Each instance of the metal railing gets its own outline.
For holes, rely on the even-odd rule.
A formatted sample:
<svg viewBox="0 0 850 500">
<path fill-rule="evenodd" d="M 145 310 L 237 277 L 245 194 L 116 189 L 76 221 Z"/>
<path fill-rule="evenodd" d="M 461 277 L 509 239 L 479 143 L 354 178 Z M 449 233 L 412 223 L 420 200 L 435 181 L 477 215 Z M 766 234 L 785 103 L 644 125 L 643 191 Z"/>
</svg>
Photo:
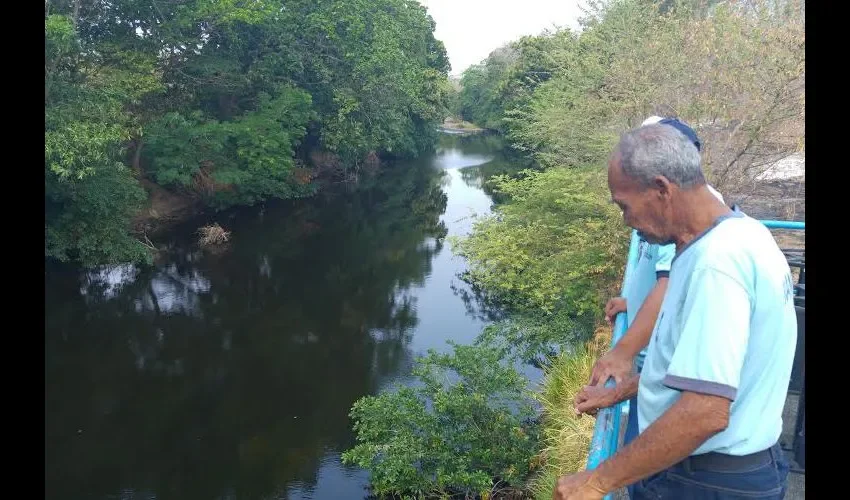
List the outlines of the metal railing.
<svg viewBox="0 0 850 500">
<path fill-rule="evenodd" d="M 603 462 L 615 454 L 619 446 L 621 418 L 625 401 L 614 406 L 601 409 L 597 412 L 597 416 L 588 456 L 587 469 L 592 470 L 596 468 Z M 632 271 L 637 262 L 639 239 L 636 231 L 632 231 L 622 290 L 625 291 L 632 278 Z M 771 229 L 805 230 L 805 222 L 770 220 L 761 220 L 762 224 Z M 619 313 L 614 324 L 611 343 L 611 348 L 621 339 L 627 330 L 626 313 Z M 614 386 L 613 378 L 606 382 L 606 387 Z M 613 499 L 613 494 L 608 494 L 603 499 L 608 500 Z M 795 428 L 801 428 L 799 421 Z M 638 411 L 635 407 L 628 411 Z"/>
</svg>

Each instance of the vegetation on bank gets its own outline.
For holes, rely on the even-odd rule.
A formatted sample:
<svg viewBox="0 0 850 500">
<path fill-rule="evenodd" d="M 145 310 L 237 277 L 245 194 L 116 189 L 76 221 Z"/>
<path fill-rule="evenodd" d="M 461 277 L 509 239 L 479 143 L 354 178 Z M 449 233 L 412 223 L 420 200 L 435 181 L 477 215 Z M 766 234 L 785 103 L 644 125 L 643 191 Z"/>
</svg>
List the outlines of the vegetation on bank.
<svg viewBox="0 0 850 500">
<path fill-rule="evenodd" d="M 534 457 L 538 449 L 539 435 L 527 381 L 513 366 L 505 363 L 506 352 L 498 347 L 454 345 L 452 354 L 439 354 L 433 351 L 419 361 L 413 372 L 418 379 L 417 385 L 362 398 L 355 403 L 351 415 L 359 444 L 343 454 L 343 461 L 370 470 L 373 492 L 377 495 L 399 495 L 417 498 L 453 495 L 488 498 L 522 491 L 525 479 L 535 467 Z"/>
<path fill-rule="evenodd" d="M 577 472 L 586 468 L 589 449 L 596 420 L 589 416 L 577 416 L 574 411 L 573 398 L 589 380 L 593 364 L 600 354 L 606 351 L 610 338 L 610 330 L 607 335 L 603 331 L 588 342 L 566 350 L 561 355 L 554 358 L 546 370 L 542 387 L 535 395 L 537 400 L 541 403 L 541 450 L 539 456 L 541 468 L 528 483 L 528 487 L 534 499 L 549 500 L 552 495 L 553 486 L 560 476 Z"/>
<path fill-rule="evenodd" d="M 573 395 L 589 377 L 589 368 L 606 344 L 598 335 L 604 299 L 618 292 L 629 238 L 618 210 L 610 203 L 605 177 L 605 161 L 619 134 L 652 114 L 680 117 L 695 127 L 703 142 L 703 159 L 708 178 L 730 202 L 742 201 L 753 191 L 757 177 L 773 162 L 803 148 L 805 63 L 804 8 L 800 1 L 764 0 L 743 3 L 697 0 L 591 0 L 579 32 L 565 30 L 522 38 L 493 52 L 485 61 L 465 71 L 452 103 L 460 119 L 501 132 L 512 148 L 535 162 L 535 168 L 513 177 L 497 176 L 491 181 L 502 202 L 493 215 L 479 220 L 470 236 L 453 244 L 471 263 L 467 278 L 489 300 L 503 305 L 511 318 L 488 327 L 479 338 L 475 349 L 500 349 L 500 359 L 481 357 L 487 364 L 532 360 L 547 370 L 536 398 L 542 410 L 537 451 L 514 455 L 515 469 L 526 473 L 511 485 L 539 498 L 550 498 L 555 477 L 583 468 L 594 421 L 591 417 L 575 418 L 571 406 Z M 434 497 L 476 491 L 485 499 L 486 480 L 471 489 L 436 472 L 459 466 L 440 451 L 446 442 L 438 438 L 419 447 L 416 457 L 436 457 L 442 463 L 430 464 L 428 477 L 418 476 L 417 490 Z M 410 494 L 409 483 L 388 480 L 387 434 L 361 433 L 358 462 L 383 480 L 381 491 L 388 494 Z M 501 444 L 491 435 L 456 449 L 494 450 Z M 359 430 L 375 424 L 377 416 L 356 409 L 352 414 Z M 501 471 L 468 463 L 467 473 L 490 471 L 492 488 L 502 483 Z M 381 415 L 380 425 L 387 429 L 406 426 L 405 418 Z M 429 412 L 440 397 L 436 392 L 431 400 L 408 401 L 419 412 Z M 455 413 L 442 422 L 448 427 L 471 418 L 466 413 Z M 483 398 L 499 393 L 497 385 L 490 385 Z M 508 419 L 508 408 L 494 408 Z"/>
<path fill-rule="evenodd" d="M 149 181 L 211 207 L 252 204 L 265 199 L 309 196 L 317 190 L 317 177 L 348 176 L 377 157 L 414 156 L 433 147 L 437 126 L 446 115 L 448 60 L 442 43 L 433 37 L 435 23 L 416 0 L 262 0 L 247 2 L 228 0 L 182 0 L 169 2 L 50 0 L 45 3 L 45 257 L 89 265 L 147 259 L 149 250 L 131 233 L 131 223 L 147 199 L 140 183 Z"/>
</svg>

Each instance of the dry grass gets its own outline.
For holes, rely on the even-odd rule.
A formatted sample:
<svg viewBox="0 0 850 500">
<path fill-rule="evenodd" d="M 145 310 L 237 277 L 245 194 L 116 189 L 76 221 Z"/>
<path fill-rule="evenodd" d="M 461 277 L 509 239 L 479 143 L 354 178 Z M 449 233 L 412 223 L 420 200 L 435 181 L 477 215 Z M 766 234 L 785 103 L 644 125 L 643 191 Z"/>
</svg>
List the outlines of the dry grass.
<svg viewBox="0 0 850 500">
<path fill-rule="evenodd" d="M 199 244 L 203 247 L 207 247 L 219 245 L 229 242 L 230 232 L 224 230 L 218 223 L 214 223 L 209 225 L 201 227 L 198 231 L 199 235 Z"/>
<path fill-rule="evenodd" d="M 576 416 L 573 405 L 574 396 L 589 380 L 592 367 L 597 358 L 608 348 L 611 336 L 610 328 L 600 326 L 591 342 L 570 352 L 565 352 L 555 359 L 545 375 L 542 389 L 537 396 L 543 407 L 543 438 L 545 448 L 541 451 L 540 460 L 542 464 L 542 471 L 531 482 L 530 486 L 535 498 L 549 499 L 557 477 L 585 469 L 595 423 L 595 418 L 588 416 Z"/>
</svg>

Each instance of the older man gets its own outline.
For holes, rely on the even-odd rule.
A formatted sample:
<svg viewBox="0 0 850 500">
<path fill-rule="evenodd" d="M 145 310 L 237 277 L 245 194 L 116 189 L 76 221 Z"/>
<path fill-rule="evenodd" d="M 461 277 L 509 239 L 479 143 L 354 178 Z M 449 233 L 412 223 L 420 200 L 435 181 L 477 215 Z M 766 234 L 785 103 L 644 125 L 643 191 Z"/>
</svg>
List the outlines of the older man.
<svg viewBox="0 0 850 500">
<path fill-rule="evenodd" d="M 600 499 L 607 493 L 636 482 L 635 499 L 765 498 L 780 499 L 784 497 L 788 468 L 777 442 L 782 430 L 782 413 L 792 366 L 797 334 L 790 268 L 769 231 L 757 221 L 727 207 L 709 191 L 700 167 L 700 156 L 694 144 L 677 129 L 659 124 L 642 127 L 624 134 L 609 161 L 609 188 L 613 199 L 623 211 L 625 222 L 649 243 L 676 246 L 667 288 L 648 348 L 642 373 L 608 390 L 601 385 L 585 387 L 577 401 L 577 412 L 587 412 L 625 400 L 637 392 L 640 435 L 597 469 L 559 478 L 554 499 Z"/>
<path fill-rule="evenodd" d="M 612 376 L 617 383 L 630 376 L 634 368 L 640 374 L 646 355 L 646 349 L 650 339 L 650 334 L 657 318 L 666 288 L 672 261 L 675 255 L 675 244 L 662 245 L 652 244 L 642 239 L 639 242 L 638 260 L 628 287 L 622 297 L 615 297 L 608 301 L 605 310 L 606 318 L 610 323 L 619 312 L 626 312 L 627 330 L 616 346 L 597 361 L 593 368 L 590 381 L 590 385 L 603 384 Z M 701 144 L 696 132 L 679 119 L 651 116 L 640 125 L 644 126 L 658 123 L 674 127 L 684 134 L 700 150 Z M 638 435 L 637 398 L 635 393 L 629 400 L 628 420 L 624 437 L 624 444 L 628 444 Z M 723 196 L 707 184 L 708 189 L 723 203 Z M 630 497 L 634 496 L 634 486 L 628 486 Z"/>
<path fill-rule="evenodd" d="M 638 266 L 635 270 L 629 289 L 624 291 L 624 296 L 610 299 L 605 306 L 605 314 L 607 322 L 612 323 L 617 314 L 623 312 L 627 313 L 627 330 L 618 344 L 595 363 L 592 370 L 590 385 L 603 384 L 612 376 L 618 384 L 630 375 L 634 366 L 640 373 L 645 357 L 651 331 L 657 318 L 666 287 L 672 261 L 675 255 L 675 244 L 663 245 L 651 244 L 640 238 Z M 683 122 L 675 118 L 664 118 L 657 116 L 650 116 L 640 126 L 660 123 L 674 127 L 687 136 L 700 152 L 701 144 L 696 132 Z M 706 185 L 709 191 L 721 201 L 725 203 L 723 196 L 710 185 Z M 630 412 L 629 426 L 636 425 L 635 411 Z M 633 400 L 632 409 L 638 404 Z M 627 442 L 631 433 L 627 431 Z"/>
</svg>

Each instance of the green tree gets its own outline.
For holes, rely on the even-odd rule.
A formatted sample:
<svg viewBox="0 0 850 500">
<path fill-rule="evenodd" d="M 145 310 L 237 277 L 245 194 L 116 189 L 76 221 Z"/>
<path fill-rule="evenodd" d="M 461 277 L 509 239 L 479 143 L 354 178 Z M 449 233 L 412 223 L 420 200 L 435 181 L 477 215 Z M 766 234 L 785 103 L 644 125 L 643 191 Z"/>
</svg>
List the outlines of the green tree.
<svg viewBox="0 0 850 500">
<path fill-rule="evenodd" d="M 150 181 L 217 208 L 275 198 L 303 197 L 315 193 L 323 165 L 310 165 L 311 152 L 327 152 L 342 169 L 357 173 L 367 158 L 413 156 L 434 148 L 437 124 L 448 114 L 448 61 L 443 44 L 433 37 L 435 25 L 424 7 L 414 0 L 261 0 L 253 2 L 213 0 L 81 2 L 49 0 L 45 5 L 46 256 L 92 264 L 145 258 L 144 246 L 133 239 L 129 228 L 145 197 L 138 181 Z M 109 185 L 114 195 L 81 183 Z M 96 206 L 112 207 L 104 214 Z"/>
<path fill-rule="evenodd" d="M 454 345 L 453 354 L 438 354 L 433 351 L 419 359 L 413 371 L 420 383 L 415 387 L 402 387 L 395 391 L 362 398 L 356 402 L 351 412 L 359 444 L 343 454 L 343 461 L 363 467 L 370 471 L 374 492 L 379 495 L 413 495 L 417 497 L 436 497 L 451 494 L 484 495 L 506 486 L 520 487 L 533 469 L 533 459 L 538 443 L 538 430 L 531 420 L 533 409 L 526 390 L 527 380 L 505 361 L 505 351 L 495 347 Z"/>
<path fill-rule="evenodd" d="M 145 259 L 145 247 L 128 233 L 131 220 L 144 198 L 144 193 L 123 162 L 125 143 L 130 136 L 134 121 L 123 113 L 123 105 L 157 86 L 155 78 L 134 78 L 126 66 L 145 62 L 127 61 L 127 65 L 104 68 L 99 65 L 100 56 L 86 50 L 77 34 L 74 18 L 61 14 L 52 14 L 45 18 L 45 256 L 63 260 L 77 260 L 85 264 Z"/>
</svg>

